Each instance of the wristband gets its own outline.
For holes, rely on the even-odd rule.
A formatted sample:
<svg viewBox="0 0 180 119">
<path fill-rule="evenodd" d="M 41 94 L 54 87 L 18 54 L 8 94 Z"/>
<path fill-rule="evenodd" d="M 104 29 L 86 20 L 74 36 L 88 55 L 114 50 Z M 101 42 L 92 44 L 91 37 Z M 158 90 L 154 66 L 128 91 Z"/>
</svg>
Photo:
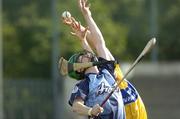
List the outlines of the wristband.
<svg viewBox="0 0 180 119">
<path fill-rule="evenodd" d="M 91 107 L 88 111 L 88 115 L 91 116 L 92 116 L 91 111 L 92 113 L 92 109 Z"/>
</svg>

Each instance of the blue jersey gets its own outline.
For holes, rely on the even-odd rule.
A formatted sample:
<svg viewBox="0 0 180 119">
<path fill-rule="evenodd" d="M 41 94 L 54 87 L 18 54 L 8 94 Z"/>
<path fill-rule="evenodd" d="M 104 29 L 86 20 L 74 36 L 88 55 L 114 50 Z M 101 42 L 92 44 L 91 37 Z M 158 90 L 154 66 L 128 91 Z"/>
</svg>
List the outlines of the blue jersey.
<svg viewBox="0 0 180 119">
<path fill-rule="evenodd" d="M 99 73 L 97 74 L 93 73 L 89 73 L 85 75 L 85 80 L 83 80 L 78 83 L 77 83 L 72 92 L 69 102 L 70 105 L 72 105 L 73 101 L 78 98 L 80 98 L 84 100 L 86 106 L 92 107 L 97 104 L 101 104 L 106 97 L 112 90 L 113 87 L 116 82 L 116 81 L 113 74 L 114 70 L 114 65 L 112 64 L 106 64 L 108 65 L 103 65 L 99 67 Z M 114 92 L 109 99 L 108 99 L 103 108 L 104 108 L 104 112 L 98 116 L 100 117 L 98 118 L 105 119 L 125 119 L 125 113 L 123 101 L 122 96 L 120 89 L 118 89 L 114 91 Z"/>
</svg>

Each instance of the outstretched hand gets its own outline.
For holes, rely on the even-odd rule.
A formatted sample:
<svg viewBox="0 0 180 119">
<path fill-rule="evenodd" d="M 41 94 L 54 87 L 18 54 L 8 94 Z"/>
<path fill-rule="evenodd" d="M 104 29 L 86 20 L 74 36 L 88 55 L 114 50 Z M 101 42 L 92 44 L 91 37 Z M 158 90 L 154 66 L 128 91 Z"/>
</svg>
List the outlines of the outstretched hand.
<svg viewBox="0 0 180 119">
<path fill-rule="evenodd" d="M 88 31 L 88 27 L 84 28 L 81 24 L 80 22 L 76 21 L 74 17 L 69 17 L 71 18 L 65 18 L 63 19 L 63 23 L 71 27 L 72 31 L 71 33 L 73 36 L 77 36 L 81 41 L 86 40 L 87 33 Z"/>
<path fill-rule="evenodd" d="M 89 10 L 90 6 L 90 5 L 87 1 L 89 0 L 78 0 L 78 4 L 80 9 L 84 16 L 85 15 L 91 15 L 91 11 Z"/>
<path fill-rule="evenodd" d="M 86 39 L 87 34 L 88 30 L 88 27 L 87 27 L 83 30 L 81 29 L 81 25 L 79 21 L 78 24 L 79 25 L 77 25 L 72 28 L 73 32 L 70 33 L 74 36 L 77 36 L 81 41 L 85 41 Z"/>
<path fill-rule="evenodd" d="M 62 18 L 64 24 L 65 24 L 71 27 L 72 28 L 77 27 L 78 23 L 75 19 L 74 17 L 69 17 L 71 18 Z"/>
</svg>

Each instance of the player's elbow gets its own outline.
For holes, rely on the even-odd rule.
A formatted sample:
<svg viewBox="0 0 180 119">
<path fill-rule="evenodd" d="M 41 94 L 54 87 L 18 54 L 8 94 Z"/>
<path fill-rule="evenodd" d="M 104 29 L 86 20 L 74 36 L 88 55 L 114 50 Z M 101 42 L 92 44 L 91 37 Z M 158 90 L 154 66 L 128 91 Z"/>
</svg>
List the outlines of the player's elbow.
<svg viewBox="0 0 180 119">
<path fill-rule="evenodd" d="M 78 112 L 78 108 L 77 103 L 73 103 L 72 108 L 73 112 Z"/>
<path fill-rule="evenodd" d="M 81 108 L 83 104 L 81 102 L 77 101 L 75 101 L 72 106 L 72 108 L 73 112 L 80 113 L 81 112 Z"/>
</svg>

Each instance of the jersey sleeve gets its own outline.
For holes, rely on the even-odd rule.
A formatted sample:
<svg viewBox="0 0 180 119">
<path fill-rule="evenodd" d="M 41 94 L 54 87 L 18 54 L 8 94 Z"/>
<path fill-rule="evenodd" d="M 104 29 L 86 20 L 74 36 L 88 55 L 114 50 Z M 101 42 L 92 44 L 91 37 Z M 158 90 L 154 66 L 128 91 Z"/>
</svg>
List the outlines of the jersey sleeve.
<svg viewBox="0 0 180 119">
<path fill-rule="evenodd" d="M 82 80 L 81 82 L 77 83 L 74 87 L 70 96 L 69 103 L 71 105 L 71 107 L 74 101 L 75 100 L 80 98 L 81 99 L 85 101 L 89 92 L 89 82 L 86 80 Z"/>
<path fill-rule="evenodd" d="M 114 67 L 115 69 L 114 63 L 108 63 L 110 64 L 105 64 L 98 66 L 98 68 L 101 72 L 102 69 L 106 69 L 112 74 L 114 74 Z M 102 61 L 107 60 L 105 59 L 101 57 L 100 58 L 99 56 L 98 61 Z"/>
</svg>

